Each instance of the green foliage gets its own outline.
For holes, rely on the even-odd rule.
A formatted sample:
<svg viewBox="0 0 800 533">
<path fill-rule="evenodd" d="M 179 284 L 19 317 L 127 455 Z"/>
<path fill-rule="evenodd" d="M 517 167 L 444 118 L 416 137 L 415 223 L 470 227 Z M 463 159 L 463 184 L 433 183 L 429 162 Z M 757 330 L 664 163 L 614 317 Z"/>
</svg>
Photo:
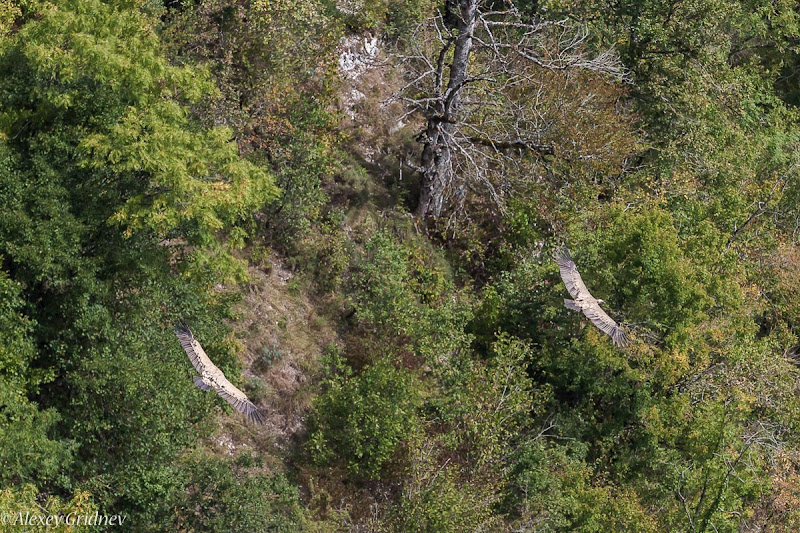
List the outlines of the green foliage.
<svg viewBox="0 0 800 533">
<path fill-rule="evenodd" d="M 0 5 L 0 37 L 5 35 L 10 29 L 15 19 L 22 14 L 20 7 L 16 5 L 10 0 L 4 0 Z"/>
<path fill-rule="evenodd" d="M 174 459 L 209 429 L 205 422 L 213 399 L 187 385 L 187 363 L 170 330 L 177 317 L 187 318 L 204 338 L 205 347 L 234 380 L 236 345 L 225 338 L 228 332 L 222 321 L 232 301 L 229 294 L 210 288 L 243 269 L 221 238 L 227 234 L 235 245 L 254 210 L 276 195 L 269 172 L 239 157 L 229 129 L 204 127 L 191 117 L 190 106 L 216 90 L 203 69 L 171 65 L 157 34 L 160 11 L 136 5 L 113 6 L 90 0 L 76 0 L 58 4 L 26 3 L 12 31 L 0 37 L 0 200 L 0 251 L 9 280 L 0 277 L 0 386 L 4 442 L 0 454 L 7 468 L 4 484 L 34 482 L 40 491 L 65 495 L 86 489 L 100 508 L 126 514 L 130 520 L 166 528 L 172 517 L 167 501 L 184 488 Z"/>
<path fill-rule="evenodd" d="M 288 146 L 273 157 L 273 165 L 277 167 L 277 183 L 281 188 L 283 193 L 280 199 L 269 212 L 271 230 L 278 242 L 290 251 L 294 251 L 298 236 L 304 235 L 315 236 L 311 231 L 312 224 L 320 221 L 322 209 L 329 199 L 322 188 L 322 178 L 331 173 L 331 155 L 326 153 L 327 147 L 316 144 L 323 142 L 310 135 L 297 134 L 288 142 Z M 319 229 L 320 234 L 327 232 L 324 222 Z"/>
<path fill-rule="evenodd" d="M 55 409 L 38 410 L 36 404 L 29 401 L 21 391 L 5 378 L 0 378 L 0 406 L 2 410 L 0 417 L 0 437 L 3 441 L 0 445 L 0 459 L 7 467 L 0 475 L 0 483 L 6 486 L 10 483 L 44 483 L 56 480 L 67 481 L 63 477 L 64 469 L 70 464 L 74 448 L 69 441 L 52 438 L 53 428 L 60 418 Z"/>
<path fill-rule="evenodd" d="M 401 0 L 397 1 L 379 0 L 365 0 L 358 3 L 353 3 L 352 7 L 339 8 L 339 14 L 354 33 L 366 31 L 379 32 L 384 32 L 393 37 L 401 37 L 403 33 L 411 31 L 427 17 L 431 16 L 437 6 L 432 0 Z"/>
<path fill-rule="evenodd" d="M 350 250 L 345 233 L 342 212 L 331 212 L 316 226 L 315 231 L 309 234 L 293 247 L 296 254 L 293 260 L 307 272 L 311 274 L 318 288 L 324 292 L 334 291 L 340 287 L 344 275 L 351 261 Z"/>
<path fill-rule="evenodd" d="M 500 527 L 501 521 L 490 505 L 493 501 L 492 486 L 484 481 L 476 483 L 464 483 L 458 468 L 454 466 L 432 464 L 424 455 L 425 450 L 417 450 L 420 455 L 416 457 L 399 503 L 390 519 L 394 531 L 422 531 L 440 533 L 455 533 L 463 531 L 473 531 Z"/>
<path fill-rule="evenodd" d="M 464 331 L 471 314 L 471 308 L 463 302 L 464 297 L 456 292 L 447 269 L 439 256 L 413 237 L 401 243 L 385 230 L 380 230 L 364 245 L 364 254 L 356 259 L 350 285 L 351 300 L 355 308 L 356 316 L 365 329 L 380 338 L 394 338 L 399 346 L 407 345 L 430 364 L 436 364 L 443 355 L 467 346 L 471 339 Z"/>
<path fill-rule="evenodd" d="M 387 171 L 416 145 L 403 131 L 382 145 L 380 128 L 364 118 L 376 156 L 368 166 L 348 151 L 339 126 L 337 52 L 346 27 L 396 41 L 398 51 L 430 48 L 412 28 L 440 7 L 426 0 L 344 3 L 297 0 L 169 4 L 87 0 L 0 2 L 0 440 L 0 513 L 124 513 L 136 529 L 159 531 L 601 531 L 796 531 L 800 493 L 798 369 L 800 176 L 796 40 L 799 12 L 792 3 L 762 1 L 520 2 L 518 9 L 542 22 L 582 19 L 590 35 L 581 41 L 587 58 L 613 47 L 628 70 L 624 85 L 593 72 L 533 68 L 474 111 L 475 124 L 500 133 L 524 111 L 535 118 L 534 141 L 553 144 L 553 155 L 502 152 L 516 163 L 491 176 L 506 212 L 457 174 L 468 221 L 430 229 L 409 222 L 387 186 Z M 312 346 L 300 361 L 282 345 L 294 318 L 280 315 L 254 346 L 265 346 L 242 379 L 230 323 L 247 274 L 247 254 L 253 266 L 268 269 L 273 261 L 301 271 L 270 303 L 321 317 L 309 338 L 331 344 L 320 366 Z M 286 416 L 285 428 L 210 423 L 225 402 L 190 385 L 190 365 L 170 330 L 178 318 L 187 320 L 214 362 L 256 402 L 282 397 L 279 373 L 297 371 L 274 417 Z M 562 243 L 568 244 L 588 288 L 633 337 L 631 346 L 619 350 L 583 316 L 562 306 L 568 296 L 550 255 Z M 377 94 L 391 94 L 410 72 L 385 75 L 377 68 L 368 77 Z M 543 59 L 557 57 L 566 37 L 543 32 L 537 45 Z M 235 458 L 210 452 L 213 430 L 238 442 Z M 406 112 L 400 100 L 381 109 L 381 124 Z"/>
<path fill-rule="evenodd" d="M 541 409 L 548 399 L 547 389 L 535 391 L 525 368 L 534 356 L 530 344 L 502 334 L 492 347 L 489 361 L 476 361 L 472 357 L 456 353 L 451 354 L 439 365 L 432 369 L 431 373 L 439 387 L 429 386 L 438 393 L 428 398 L 425 406 L 427 417 L 435 421 L 438 428 L 443 432 L 441 436 L 443 444 L 455 450 L 461 450 L 471 468 L 478 470 L 484 467 L 494 468 L 501 464 L 505 447 L 520 435 L 530 429 L 531 415 Z"/>
<path fill-rule="evenodd" d="M 543 442 L 535 445 L 536 454 L 521 460 L 536 473 L 513 481 L 529 501 L 516 503 L 521 520 L 545 520 L 553 530 L 595 530 L 611 516 L 617 525 L 612 529 L 653 530 L 659 523 L 668 528 L 737 528 L 737 514 L 725 514 L 719 509 L 747 509 L 766 488 L 768 467 L 760 461 L 779 452 L 769 443 L 790 419 L 761 403 L 771 396 L 791 411 L 796 403 L 787 396 L 789 379 L 763 379 L 775 386 L 768 391 L 754 385 L 764 373 L 781 377 L 794 372 L 779 359 L 765 367 L 771 348 L 755 340 L 756 329 L 748 313 L 742 266 L 724 251 L 725 236 L 707 224 L 680 229 L 665 209 L 617 209 L 608 204 L 597 218 L 576 220 L 571 228 L 582 249 L 572 249 L 586 285 L 627 322 L 638 323 L 633 332 L 637 342 L 623 354 L 611 348 L 609 341 L 593 327 L 578 329 L 569 325 L 570 316 L 580 328 L 584 318 L 560 307 L 565 291 L 552 262 L 528 260 L 484 289 L 483 299 L 471 327 L 483 345 L 496 338 L 488 332 L 506 331 L 531 340 L 539 347 L 538 357 L 529 358 L 534 387 L 551 386 L 554 415 L 541 422 L 592 447 L 582 450 L 575 468 L 585 476 L 593 476 L 593 464 L 604 465 L 603 474 L 615 480 L 607 486 L 583 481 L 584 490 L 575 479 L 566 483 L 562 496 L 551 484 L 553 475 L 543 476 L 530 461 L 535 456 L 545 470 L 556 460 Z M 647 505 L 677 497 L 676 505 L 665 507 L 654 519 L 643 512 Z M 610 493 L 615 493 L 619 508 L 605 508 Z M 787 342 L 777 334 L 772 342 Z M 640 483 L 635 476 L 647 471 Z"/>
<path fill-rule="evenodd" d="M 148 105 L 144 113 L 133 110 L 123 115 L 108 133 L 87 136 L 79 147 L 88 154 L 80 167 L 117 173 L 123 180 L 126 174 L 144 174 L 151 177 L 147 188 L 128 199 L 122 207 L 110 217 L 109 222 L 125 227 L 126 235 L 145 228 L 159 237 L 165 237 L 180 226 L 189 226 L 193 243 L 208 244 L 222 227 L 230 227 L 276 195 L 270 176 L 263 169 L 239 158 L 236 145 L 231 142 L 231 131 L 224 129 L 205 131 L 192 129 L 185 110 L 177 102 L 161 102 Z"/>
<path fill-rule="evenodd" d="M 418 386 L 413 376 L 407 370 L 395 368 L 392 364 L 384 359 L 380 359 L 356 375 L 340 362 L 338 372 L 330 376 L 325 383 L 325 390 L 315 401 L 312 428 L 307 446 L 315 462 L 319 464 L 326 464 L 337 458 L 344 462 L 351 474 L 365 478 L 378 478 L 383 466 L 394 457 L 398 446 L 403 442 L 415 436 L 421 429 L 417 413 L 420 402 Z"/>
<path fill-rule="evenodd" d="M 24 302 L 21 296 L 20 285 L 9 279 L 5 271 L 0 270 L 0 316 L 0 357 L 0 373 L 8 379 L 22 391 L 33 390 L 47 377 L 42 375 L 37 376 L 29 367 L 36 352 L 30 336 L 33 325 L 30 320 L 20 312 Z"/>
<path fill-rule="evenodd" d="M 4 233 L 13 245 L 26 239 L 9 238 L 30 231 L 35 240 L 62 240 L 74 249 L 87 224 L 98 232 L 106 222 L 119 226 L 127 238 L 141 231 L 148 239 L 182 236 L 193 244 L 213 248 L 216 233 L 225 225 L 232 227 L 277 193 L 266 170 L 239 158 L 229 130 L 222 128 L 204 129 L 190 119 L 184 102 L 196 102 L 215 89 L 202 70 L 170 65 L 153 30 L 156 20 L 135 9 L 116 10 L 102 2 L 67 2 L 59 7 L 41 8 L 41 16 L 27 23 L 4 42 L 0 66 L 6 73 L 0 86 L 0 99 L 3 133 L 17 154 L 9 154 L 8 171 L 37 177 L 25 184 L 10 182 L 12 193 L 5 201 L 17 220 L 9 220 Z M 36 234 L 21 216 L 49 221 L 54 227 L 51 236 Z M 212 252 L 197 259 L 224 265 L 229 256 Z M 50 248 L 35 241 L 27 245 L 41 252 Z"/>
<path fill-rule="evenodd" d="M 31 334 L 34 324 L 20 313 L 23 304 L 19 285 L 9 280 L 4 272 L 0 272 L 0 460 L 5 467 L 0 474 L 0 484 L 6 486 L 10 483 L 39 483 L 51 481 L 57 477 L 65 466 L 69 465 L 73 448 L 69 442 L 52 438 L 53 427 L 61 418 L 54 409 L 39 411 L 37 404 L 29 401 L 28 395 L 37 392 L 42 383 L 54 379 L 50 371 L 30 367 L 36 354 Z"/>
<path fill-rule="evenodd" d="M 451 353 L 437 366 L 429 371 L 425 383 L 430 391 L 423 408 L 427 432 L 426 438 L 413 441 L 409 453 L 411 461 L 399 502 L 391 511 L 391 523 L 396 531 L 432 531 L 449 532 L 499 528 L 504 514 L 498 511 L 508 466 L 508 450 L 514 447 L 520 437 L 530 431 L 531 413 L 540 410 L 547 400 L 547 394 L 533 390 L 525 369 L 526 361 L 531 355 L 529 344 L 504 336 L 493 345 L 492 356 L 488 361 L 479 361 L 463 353 Z"/>
<path fill-rule="evenodd" d="M 649 175 L 636 174 L 630 184 L 632 188 L 645 187 L 651 196 L 663 199 L 673 212 L 680 213 L 681 223 L 688 227 L 710 220 L 729 234 L 753 213 L 753 205 L 763 202 L 783 213 L 794 212 L 781 186 L 796 181 L 797 132 L 794 128 L 797 110 L 785 104 L 777 87 L 786 82 L 781 79 L 782 70 L 792 63 L 792 37 L 798 25 L 798 12 L 789 3 L 712 1 L 681 3 L 657 0 L 644 2 L 580 3 L 572 7 L 556 1 L 545 6 L 549 16 L 559 17 L 567 11 L 591 21 L 598 47 L 614 46 L 635 78 L 634 104 L 649 138 L 649 150 L 642 154 L 641 164 Z M 756 222 L 769 225 L 769 216 Z M 770 221 L 780 224 L 778 216 Z"/>
<path fill-rule="evenodd" d="M 256 370 L 263 372 L 269 369 L 273 365 L 284 357 L 283 353 L 276 349 L 268 347 L 264 347 L 262 350 L 262 355 L 255 361 L 253 365 Z"/>
<path fill-rule="evenodd" d="M 334 117 L 330 111 L 333 101 L 334 51 L 340 31 L 336 24 L 327 15 L 323 4 L 315 0 L 290 0 L 275 2 L 234 3 L 223 0 L 217 0 L 172 14 L 168 32 L 171 47 L 182 60 L 206 63 L 222 93 L 206 101 L 199 114 L 208 122 L 217 123 L 221 120 L 231 128 L 241 149 L 273 170 L 283 195 L 265 210 L 265 230 L 281 247 L 294 254 L 297 243 L 319 219 L 328 198 L 321 186 L 336 164 L 333 154 L 336 138 Z"/>
<path fill-rule="evenodd" d="M 53 496 L 48 496 L 42 502 L 41 494 L 33 484 L 25 484 L 17 488 L 7 488 L 0 490 L 0 514 L 3 518 L 3 523 L 9 531 L 17 530 L 36 531 L 24 527 L 25 522 L 13 523 L 12 520 L 24 520 L 29 516 L 37 517 L 42 516 L 46 519 L 50 517 L 61 517 L 63 521 L 58 524 L 54 521 L 37 530 L 61 533 L 78 533 L 96 530 L 96 526 L 88 526 L 84 517 L 93 518 L 98 509 L 92 502 L 89 494 L 85 492 L 79 492 L 71 500 L 66 501 Z M 80 515 L 81 521 L 77 522 Z"/>
<path fill-rule="evenodd" d="M 656 521 L 636 495 L 630 491 L 603 484 L 593 479 L 592 469 L 582 460 L 585 452 L 581 445 L 568 445 L 548 444 L 542 440 L 533 440 L 522 445 L 515 450 L 515 461 L 511 476 L 510 490 L 506 505 L 513 503 L 514 527 L 525 528 L 534 523 L 542 531 L 581 531 L 585 532 L 602 531 L 659 531 Z"/>
<path fill-rule="evenodd" d="M 719 250 L 720 238 L 716 233 L 694 235 L 692 239 L 684 239 L 682 246 L 680 233 L 669 213 L 657 208 L 626 213 L 609 206 L 599 228 L 595 229 L 593 237 L 581 238 L 598 250 L 596 258 L 582 257 L 583 270 L 600 298 L 603 294 L 610 306 L 625 314 L 629 321 L 643 323 L 654 332 L 664 335 L 666 343 L 686 336 L 686 330 L 704 320 L 714 304 L 729 312 L 742 308 L 741 290 L 736 283 L 737 266 Z"/>
<path fill-rule="evenodd" d="M 173 530 L 185 531 L 228 532 L 233 527 L 245 531 L 282 532 L 289 533 L 298 531 L 304 515 L 297 490 L 282 474 L 270 474 L 251 468 L 259 460 L 255 457 L 245 454 L 233 461 L 200 453 L 194 453 L 183 460 L 181 471 L 187 478 L 186 488 L 172 504 L 178 509 Z"/>
<path fill-rule="evenodd" d="M 698 527 L 734 531 L 739 527 L 739 517 L 726 511 L 735 510 L 744 516 L 754 501 L 768 489 L 770 468 L 763 462 L 777 459 L 781 452 L 775 447 L 782 427 L 791 425 L 798 406 L 790 391 L 794 372 L 775 353 L 769 343 L 749 341 L 728 345 L 722 362 L 699 375 L 679 394 L 664 399 L 640 414 L 646 436 L 648 454 L 632 461 L 631 468 L 640 471 L 644 463 L 656 468 L 651 475 L 662 480 L 660 485 L 644 482 L 642 488 L 652 498 L 661 498 L 665 489 L 684 498 L 688 509 L 676 509 L 664 518 L 678 525 L 692 520 Z"/>
</svg>

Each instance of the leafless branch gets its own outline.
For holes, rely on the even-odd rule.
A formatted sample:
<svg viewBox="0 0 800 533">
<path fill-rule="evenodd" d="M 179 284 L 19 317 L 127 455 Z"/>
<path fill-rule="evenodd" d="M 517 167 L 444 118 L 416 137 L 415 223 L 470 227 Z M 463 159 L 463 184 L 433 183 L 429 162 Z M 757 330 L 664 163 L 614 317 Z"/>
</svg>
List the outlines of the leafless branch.
<svg viewBox="0 0 800 533">
<path fill-rule="evenodd" d="M 555 145 L 544 140 L 554 123 L 542 109 L 551 90 L 544 89 L 555 80 L 553 73 L 571 71 L 590 71 L 619 81 L 626 75 L 613 49 L 589 56 L 585 45 L 589 35 L 586 27 L 567 19 L 552 21 L 524 21 L 512 1 L 503 9 L 494 9 L 482 0 L 462 0 L 456 4 L 455 25 L 440 13 L 417 27 L 395 56 L 396 66 L 402 69 L 407 80 L 401 89 L 385 102 L 403 102 L 411 113 L 419 113 L 427 124 L 417 139 L 423 146 L 419 170 L 422 175 L 421 194 L 417 215 L 437 218 L 446 204 L 456 209 L 463 206 L 467 191 L 472 190 L 471 182 L 479 185 L 500 213 L 504 210 L 503 199 L 513 184 L 507 178 L 510 168 L 516 166 L 529 153 L 540 157 L 556 155 Z M 587 161 L 602 156 L 599 152 L 577 155 Z M 591 106 L 593 95 L 588 95 L 580 105 Z"/>
<path fill-rule="evenodd" d="M 766 199 L 761 201 L 756 201 L 757 207 L 745 221 L 741 226 L 735 226 L 734 230 L 727 242 L 725 250 L 729 250 L 733 242 L 745 228 L 757 218 L 767 211 L 767 206 L 770 204 L 777 193 L 783 193 L 788 184 L 791 173 L 798 165 L 794 164 L 789 171 L 779 176 Z"/>
</svg>

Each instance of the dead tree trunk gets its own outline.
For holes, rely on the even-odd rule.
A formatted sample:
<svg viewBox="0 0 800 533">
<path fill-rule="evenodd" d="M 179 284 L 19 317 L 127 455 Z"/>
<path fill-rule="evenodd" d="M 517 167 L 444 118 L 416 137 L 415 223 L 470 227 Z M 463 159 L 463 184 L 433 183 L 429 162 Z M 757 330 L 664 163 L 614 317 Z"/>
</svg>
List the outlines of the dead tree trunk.
<svg viewBox="0 0 800 533">
<path fill-rule="evenodd" d="M 561 142 L 569 153 L 577 152 L 583 141 L 572 139 L 561 140 L 557 126 L 565 107 L 551 85 L 573 86 L 569 70 L 593 71 L 599 75 L 619 79 L 623 75 L 616 56 L 611 50 L 590 58 L 584 53 L 587 29 L 568 20 L 525 22 L 511 0 L 499 3 L 482 0 L 447 0 L 447 10 L 420 24 L 409 38 L 405 39 L 397 55 L 408 82 L 393 96 L 409 105 L 408 115 L 419 113 L 424 122 L 417 140 L 423 147 L 419 158 L 420 164 L 412 167 L 422 175 L 416 215 L 420 218 L 438 218 L 452 206 L 454 214 L 463 209 L 470 190 L 480 189 L 501 212 L 511 189 L 507 171 L 529 155 L 543 159 L 556 153 L 556 143 Z M 593 112 L 596 97 L 580 99 L 574 113 Z M 603 154 L 579 153 L 580 157 L 591 159 Z"/>
<path fill-rule="evenodd" d="M 440 53 L 437 64 L 437 88 L 441 98 L 426 112 L 427 126 L 422 136 L 423 149 L 421 159 L 422 180 L 418 206 L 415 214 L 420 218 L 424 218 L 429 215 L 435 218 L 440 216 L 443 206 L 445 192 L 453 174 L 451 147 L 451 141 L 456 125 L 457 115 L 460 105 L 460 93 L 468 78 L 468 71 L 479 0 L 458 0 L 458 20 L 455 38 L 450 40 Z M 453 58 L 450 66 L 449 77 L 446 89 L 442 92 L 446 56 L 451 42 L 453 46 Z"/>
</svg>

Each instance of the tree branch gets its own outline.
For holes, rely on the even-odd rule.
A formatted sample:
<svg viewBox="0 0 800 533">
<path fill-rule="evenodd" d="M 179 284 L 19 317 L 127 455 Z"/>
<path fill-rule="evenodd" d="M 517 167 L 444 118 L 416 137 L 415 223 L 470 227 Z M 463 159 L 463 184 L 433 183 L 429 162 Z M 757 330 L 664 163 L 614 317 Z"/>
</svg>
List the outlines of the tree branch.
<svg viewBox="0 0 800 533">
<path fill-rule="evenodd" d="M 468 136 L 468 140 L 476 144 L 491 147 L 498 150 L 509 149 L 522 149 L 536 152 L 542 156 L 551 156 L 555 155 L 555 149 L 553 145 L 547 145 L 534 143 L 520 138 L 512 140 L 498 140 L 473 136 Z"/>
</svg>

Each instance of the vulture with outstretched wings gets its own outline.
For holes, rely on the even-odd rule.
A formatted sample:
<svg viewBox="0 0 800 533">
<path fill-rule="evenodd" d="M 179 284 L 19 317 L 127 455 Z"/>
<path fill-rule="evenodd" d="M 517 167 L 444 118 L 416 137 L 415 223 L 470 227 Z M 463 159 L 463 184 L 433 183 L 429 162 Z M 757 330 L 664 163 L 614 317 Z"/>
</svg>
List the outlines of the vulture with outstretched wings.
<svg viewBox="0 0 800 533">
<path fill-rule="evenodd" d="M 565 246 L 555 252 L 554 258 L 559 267 L 562 280 L 573 299 L 564 299 L 565 307 L 571 310 L 581 312 L 601 331 L 610 336 L 615 346 L 622 347 L 626 346 L 629 342 L 628 336 L 624 331 L 600 306 L 605 301 L 596 299 L 591 295 L 583 282 L 575 264 Z"/>
<path fill-rule="evenodd" d="M 267 421 L 264 412 L 256 407 L 241 390 L 236 387 L 227 379 L 219 368 L 214 365 L 186 325 L 182 324 L 175 327 L 175 332 L 191 363 L 200 375 L 193 378 L 195 384 L 198 388 L 207 391 L 212 389 L 237 410 L 245 415 L 253 423 L 262 425 Z"/>
</svg>

